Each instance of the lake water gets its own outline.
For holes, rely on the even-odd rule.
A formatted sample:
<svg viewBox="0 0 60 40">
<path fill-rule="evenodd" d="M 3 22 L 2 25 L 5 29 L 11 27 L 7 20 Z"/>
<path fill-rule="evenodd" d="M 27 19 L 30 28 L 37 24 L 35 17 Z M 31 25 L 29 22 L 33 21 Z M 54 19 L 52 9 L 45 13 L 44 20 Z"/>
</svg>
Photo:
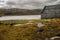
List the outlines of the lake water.
<svg viewBox="0 0 60 40">
<path fill-rule="evenodd" d="M 25 15 L 23 16 L 4 16 L 0 17 L 0 21 L 7 20 L 30 20 L 37 19 L 41 19 L 41 15 Z"/>
</svg>

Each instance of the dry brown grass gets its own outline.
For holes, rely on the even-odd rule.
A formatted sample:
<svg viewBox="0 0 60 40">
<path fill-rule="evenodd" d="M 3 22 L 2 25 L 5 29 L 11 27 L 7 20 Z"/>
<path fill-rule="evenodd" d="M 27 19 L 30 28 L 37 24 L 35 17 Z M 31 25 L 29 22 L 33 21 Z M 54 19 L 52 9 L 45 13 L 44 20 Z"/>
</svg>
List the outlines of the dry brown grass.
<svg viewBox="0 0 60 40">
<path fill-rule="evenodd" d="M 3 24 L 0 25 L 0 40 L 45 40 L 41 38 L 45 38 L 48 37 L 48 38 L 56 35 L 60 33 L 60 19 L 48 19 L 51 21 L 46 20 L 42 20 L 38 21 L 34 20 L 33 22 L 34 24 L 30 24 L 21 26 L 13 26 L 11 27 L 7 25 Z M 38 23 L 36 22 L 41 22 L 45 24 L 45 26 L 41 28 L 38 28 L 36 24 L 35 23 Z M 37 30 L 40 29 L 41 30 L 42 28 L 43 31 L 38 34 L 37 35 Z"/>
</svg>

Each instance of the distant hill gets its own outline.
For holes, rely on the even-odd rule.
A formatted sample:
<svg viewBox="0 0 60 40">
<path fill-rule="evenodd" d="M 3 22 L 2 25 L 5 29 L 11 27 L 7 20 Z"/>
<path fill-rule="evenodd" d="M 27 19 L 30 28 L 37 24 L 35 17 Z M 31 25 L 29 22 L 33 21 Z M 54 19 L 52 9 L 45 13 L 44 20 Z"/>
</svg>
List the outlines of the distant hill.
<svg viewBox="0 0 60 40">
<path fill-rule="evenodd" d="M 11 15 L 40 15 L 41 9 L 36 9 L 32 10 L 24 9 L 14 9 L 16 8 L 10 9 L 6 9 L 0 8 L 0 16 Z"/>
</svg>

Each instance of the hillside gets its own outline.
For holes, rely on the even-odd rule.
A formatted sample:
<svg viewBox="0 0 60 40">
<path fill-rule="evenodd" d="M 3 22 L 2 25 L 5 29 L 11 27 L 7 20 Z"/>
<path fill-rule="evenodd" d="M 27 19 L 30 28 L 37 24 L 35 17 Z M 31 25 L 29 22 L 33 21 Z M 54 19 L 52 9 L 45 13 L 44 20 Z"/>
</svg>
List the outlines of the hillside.
<svg viewBox="0 0 60 40">
<path fill-rule="evenodd" d="M 9 15 L 36 15 L 40 14 L 41 10 L 42 9 L 36 9 L 32 10 L 24 9 L 13 9 L 15 8 L 11 9 L 2 9 L 1 7 L 0 12 L 1 17 L 2 16 Z"/>
</svg>

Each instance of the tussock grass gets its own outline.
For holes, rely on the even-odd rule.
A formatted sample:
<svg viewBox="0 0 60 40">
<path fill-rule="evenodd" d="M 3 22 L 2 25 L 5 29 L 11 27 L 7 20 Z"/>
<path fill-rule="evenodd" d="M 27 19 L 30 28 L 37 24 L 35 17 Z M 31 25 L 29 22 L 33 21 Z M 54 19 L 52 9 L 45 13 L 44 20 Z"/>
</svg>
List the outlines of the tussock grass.
<svg viewBox="0 0 60 40">
<path fill-rule="evenodd" d="M 47 36 L 49 38 L 56 35 L 60 33 L 60 19 L 48 19 L 50 20 L 46 19 L 41 19 L 43 20 L 21 20 L 15 21 L 17 20 L 13 21 L 12 20 L 10 21 L 1 21 L 0 24 L 1 22 L 0 27 L 0 40 L 44 40 Z M 45 24 L 45 26 L 41 28 L 39 28 L 37 27 L 37 23 L 38 23 L 41 22 L 44 24 Z M 18 24 L 25 24 L 30 22 L 28 21 L 32 21 L 33 24 L 29 24 L 21 26 L 13 26 L 13 25 Z M 40 32 L 39 33 L 38 35 L 37 32 L 37 31 L 42 29 L 44 31 Z M 10 24 L 14 24 L 11 26 L 10 25 Z"/>
</svg>

